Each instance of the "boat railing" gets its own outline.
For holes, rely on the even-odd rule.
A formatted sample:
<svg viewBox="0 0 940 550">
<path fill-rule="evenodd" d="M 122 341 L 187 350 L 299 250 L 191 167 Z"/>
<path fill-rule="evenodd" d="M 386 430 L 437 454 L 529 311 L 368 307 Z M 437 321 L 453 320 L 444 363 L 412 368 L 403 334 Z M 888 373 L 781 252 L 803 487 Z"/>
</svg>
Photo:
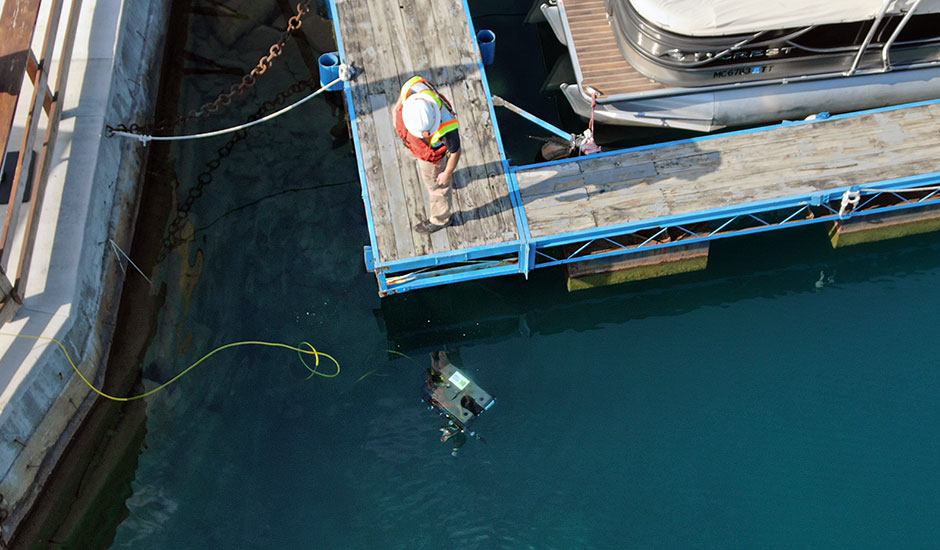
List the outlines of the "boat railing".
<svg viewBox="0 0 940 550">
<path fill-rule="evenodd" d="M 889 50 L 919 6 L 922 0 L 916 0 L 904 16 L 883 47 L 881 53 L 883 65 L 883 71 L 886 72 L 891 70 L 890 58 Z"/>
<path fill-rule="evenodd" d="M 861 59 L 870 44 L 882 21 L 890 4 L 892 4 L 894 0 L 884 0 L 883 4 L 875 18 L 872 25 L 863 42 L 859 47 L 850 69 L 843 76 L 851 76 L 855 74 Z M 884 45 L 881 50 L 882 66 L 882 72 L 887 72 L 891 70 L 890 55 L 890 49 L 923 0 L 915 0 Z"/>
<path fill-rule="evenodd" d="M 876 16 L 864 40 L 860 46 L 849 70 L 843 74 L 846 76 L 850 76 L 854 75 L 861 59 L 871 42 L 886 13 L 889 6 L 894 0 L 884 0 L 882 6 Z"/>
<path fill-rule="evenodd" d="M 45 32 L 38 60 L 32 49 L 33 37 L 38 26 L 41 0 L 7 0 L 3 5 L 0 21 L 0 74 L 4 75 L 4 93 L 0 93 L 0 164 L 7 158 L 16 165 L 7 167 L 12 179 L 3 223 L 0 229 L 0 325 L 11 320 L 22 304 L 39 226 L 39 218 L 62 112 L 64 92 L 77 31 L 81 0 L 72 0 L 63 34 L 58 31 L 66 0 L 51 0 L 44 23 Z M 31 91 L 31 101 L 19 145 L 12 136 L 19 97 Z M 50 78 L 54 52 L 57 46 L 61 49 L 55 80 Z M 37 152 L 37 136 L 44 133 Z"/>
</svg>

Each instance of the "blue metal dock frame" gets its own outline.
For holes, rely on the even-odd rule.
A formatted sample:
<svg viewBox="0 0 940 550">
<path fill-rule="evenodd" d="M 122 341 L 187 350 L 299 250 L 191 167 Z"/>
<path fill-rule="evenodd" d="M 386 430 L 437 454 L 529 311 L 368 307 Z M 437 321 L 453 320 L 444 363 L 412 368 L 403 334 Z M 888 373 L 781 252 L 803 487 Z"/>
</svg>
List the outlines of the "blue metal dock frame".
<svg viewBox="0 0 940 550">
<path fill-rule="evenodd" d="M 656 149 L 790 127 L 809 122 L 799 121 L 716 135 L 711 135 L 527 166 L 511 166 L 506 156 L 494 111 L 493 100 L 482 62 L 478 61 L 507 182 L 520 240 L 386 262 L 376 261 L 376 239 L 362 159 L 362 145 L 358 139 L 356 115 L 349 86 L 345 91 L 370 235 L 370 245 L 365 247 L 365 267 L 376 274 L 380 295 L 384 295 L 510 274 L 527 274 L 534 269 L 560 265 L 742 235 L 922 207 L 939 198 L 940 172 L 876 182 L 863 186 L 835 187 L 829 190 L 656 218 L 534 238 L 531 234 L 516 175 L 524 170 L 622 154 L 626 152 Z M 935 100 L 833 116 L 828 121 L 940 103 Z M 336 15 L 336 0 L 328 0 L 340 57 L 343 64 L 348 61 Z M 851 211 L 840 213 L 839 203 L 847 193 L 858 193 L 861 200 Z M 645 239 L 640 245 L 624 246 L 612 238 L 641 233 Z M 671 229 L 681 231 L 683 238 L 666 243 L 655 243 L 655 237 Z M 880 206 L 874 201 L 886 194 L 902 200 L 902 204 Z M 607 250 L 601 253 L 585 254 L 588 246 L 603 241 Z M 463 0 L 464 10 L 471 29 L 475 35 L 468 4 Z M 717 228 L 704 231 L 693 227 L 705 223 Z M 577 249 L 572 253 L 564 253 L 561 247 Z"/>
</svg>

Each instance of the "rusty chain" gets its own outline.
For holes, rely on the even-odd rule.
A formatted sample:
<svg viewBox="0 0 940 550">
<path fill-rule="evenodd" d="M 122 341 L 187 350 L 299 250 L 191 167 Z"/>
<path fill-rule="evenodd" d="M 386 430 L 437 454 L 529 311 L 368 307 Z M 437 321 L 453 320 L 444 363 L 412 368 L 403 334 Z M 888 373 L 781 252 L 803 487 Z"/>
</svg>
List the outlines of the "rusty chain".
<svg viewBox="0 0 940 550">
<path fill-rule="evenodd" d="M 185 199 L 178 205 L 176 214 L 169 224 L 159 257 L 160 262 L 176 247 L 191 240 L 193 235 L 184 236 L 183 231 L 191 210 L 196 200 L 202 196 L 206 186 L 212 183 L 214 171 L 219 168 L 223 159 L 229 156 L 235 145 L 247 137 L 247 130 L 239 130 L 224 145 L 217 150 L 217 157 L 205 163 L 205 168 L 197 177 L 197 183 L 189 191 Z M 287 89 L 280 92 L 271 100 L 265 101 L 259 109 L 248 118 L 248 122 L 257 120 L 284 105 L 289 97 L 307 90 L 316 90 L 321 87 L 318 78 L 312 77 L 293 84 Z"/>
<path fill-rule="evenodd" d="M 238 82 L 231 85 L 228 91 L 223 91 L 216 99 L 173 119 L 169 119 L 150 124 L 119 124 L 115 126 L 106 125 L 107 132 L 119 131 L 151 135 L 156 131 L 164 130 L 177 127 L 191 120 L 215 113 L 231 104 L 233 99 L 245 93 L 245 91 L 255 85 L 259 76 L 265 73 L 273 64 L 274 60 L 282 54 L 291 34 L 302 27 L 302 17 L 309 13 L 311 0 L 304 0 L 296 5 L 297 13 L 288 19 L 286 29 L 281 35 L 278 41 L 269 48 L 267 55 L 262 56 L 256 66 Z"/>
</svg>

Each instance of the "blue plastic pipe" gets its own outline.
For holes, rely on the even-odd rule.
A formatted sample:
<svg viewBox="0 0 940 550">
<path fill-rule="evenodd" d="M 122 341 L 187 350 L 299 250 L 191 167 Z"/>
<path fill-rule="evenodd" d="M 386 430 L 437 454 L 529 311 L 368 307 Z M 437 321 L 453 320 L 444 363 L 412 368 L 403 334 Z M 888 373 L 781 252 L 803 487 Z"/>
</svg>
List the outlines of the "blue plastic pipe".
<svg viewBox="0 0 940 550">
<path fill-rule="evenodd" d="M 337 52 L 332 52 L 321 55 L 318 60 L 319 66 L 319 77 L 321 86 L 325 86 L 339 77 L 340 60 Z M 327 88 L 327 91 L 341 91 L 345 84 L 341 81 Z"/>
<path fill-rule="evenodd" d="M 495 55 L 495 46 L 496 36 L 493 31 L 484 29 L 479 31 L 477 34 L 477 38 L 481 54 L 481 58 L 484 66 L 488 66 L 493 63 Z"/>
</svg>

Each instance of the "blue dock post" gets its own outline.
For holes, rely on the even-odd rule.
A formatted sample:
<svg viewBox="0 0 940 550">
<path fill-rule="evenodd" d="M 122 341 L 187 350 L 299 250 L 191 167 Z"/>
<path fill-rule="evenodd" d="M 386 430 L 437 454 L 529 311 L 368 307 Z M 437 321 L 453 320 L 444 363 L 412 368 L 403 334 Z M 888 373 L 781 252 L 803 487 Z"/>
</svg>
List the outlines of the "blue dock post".
<svg viewBox="0 0 940 550">
<path fill-rule="evenodd" d="M 318 60 L 320 85 L 325 86 L 339 77 L 339 73 L 340 61 L 338 52 L 329 52 L 321 55 Z M 327 88 L 327 91 L 342 91 L 344 87 L 344 82 L 339 82 Z"/>
<path fill-rule="evenodd" d="M 481 54 L 481 58 L 484 66 L 489 66 L 494 62 L 495 52 L 495 46 L 496 36 L 493 31 L 484 29 L 479 31 L 476 35 Z"/>
</svg>

